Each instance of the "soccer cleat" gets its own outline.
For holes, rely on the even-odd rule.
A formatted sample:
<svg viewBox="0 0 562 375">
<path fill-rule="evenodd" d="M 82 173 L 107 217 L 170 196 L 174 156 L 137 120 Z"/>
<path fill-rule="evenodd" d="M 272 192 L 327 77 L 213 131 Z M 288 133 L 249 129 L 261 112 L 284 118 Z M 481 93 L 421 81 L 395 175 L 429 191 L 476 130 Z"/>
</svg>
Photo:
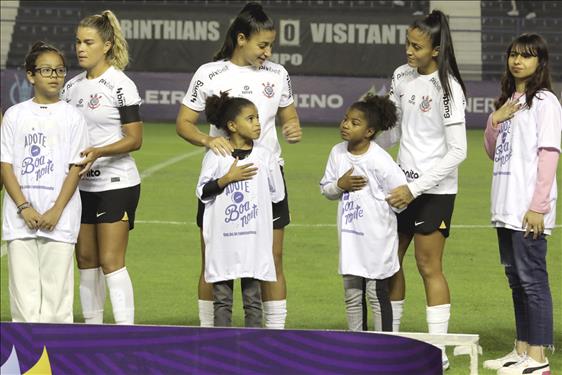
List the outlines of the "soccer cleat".
<svg viewBox="0 0 562 375">
<path fill-rule="evenodd" d="M 484 361 L 483 367 L 487 369 L 497 370 L 503 367 L 509 366 L 517 363 L 524 358 L 524 356 L 520 356 L 514 348 L 513 351 L 504 356 L 500 358 Z"/>
<path fill-rule="evenodd" d="M 507 367 L 503 367 L 498 370 L 497 374 L 500 375 L 551 375 L 548 359 L 545 358 L 545 362 L 541 363 L 528 356 L 527 356 L 518 362 Z"/>
</svg>

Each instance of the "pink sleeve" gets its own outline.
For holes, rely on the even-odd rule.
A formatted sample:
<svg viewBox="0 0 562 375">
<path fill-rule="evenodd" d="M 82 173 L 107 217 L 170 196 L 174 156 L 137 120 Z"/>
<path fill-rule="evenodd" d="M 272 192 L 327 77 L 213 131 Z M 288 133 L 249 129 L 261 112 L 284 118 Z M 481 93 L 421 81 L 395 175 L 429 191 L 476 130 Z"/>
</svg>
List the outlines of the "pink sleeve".
<svg viewBox="0 0 562 375">
<path fill-rule="evenodd" d="M 484 135 L 484 143 L 485 149 L 490 159 L 494 160 L 493 159 L 495 151 L 496 142 L 499 132 L 500 128 L 494 125 L 492 121 L 492 114 L 489 115 Z"/>
<path fill-rule="evenodd" d="M 552 148 L 540 148 L 538 155 L 539 156 L 536 185 L 530 207 L 529 209 L 535 212 L 546 214 L 550 211 L 550 194 L 554 180 L 556 175 L 557 165 L 559 157 L 559 150 Z"/>
</svg>

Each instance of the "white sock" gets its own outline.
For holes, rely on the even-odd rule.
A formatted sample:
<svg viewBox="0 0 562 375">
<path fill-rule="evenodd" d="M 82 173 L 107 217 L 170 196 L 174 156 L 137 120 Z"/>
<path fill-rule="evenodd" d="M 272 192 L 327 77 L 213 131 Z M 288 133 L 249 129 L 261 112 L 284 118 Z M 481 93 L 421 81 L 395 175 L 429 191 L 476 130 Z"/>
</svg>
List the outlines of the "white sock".
<svg viewBox="0 0 562 375">
<path fill-rule="evenodd" d="M 114 319 L 116 324 L 126 324 L 130 325 L 134 324 L 134 299 L 132 283 L 126 267 L 122 268 L 105 276 L 108 287 L 113 310 Z"/>
<path fill-rule="evenodd" d="M 264 320 L 266 328 L 279 329 L 284 329 L 287 313 L 286 300 L 278 300 L 276 301 L 264 301 L 263 304 Z"/>
<path fill-rule="evenodd" d="M 450 304 L 442 304 L 444 305 L 428 306 L 426 308 L 426 316 L 428 327 L 428 333 L 446 334 L 448 331 L 448 325 L 450 317 Z M 442 358 L 444 362 L 447 358 L 445 351 L 445 346 L 441 345 L 435 345 L 442 350 Z"/>
<path fill-rule="evenodd" d="M 214 327 L 214 302 L 207 300 L 198 300 L 199 315 L 200 325 L 202 327 Z"/>
<path fill-rule="evenodd" d="M 399 332 L 400 330 L 401 318 L 402 317 L 405 300 L 401 300 L 397 301 L 391 301 L 392 310 L 393 318 L 393 332 Z"/>
<path fill-rule="evenodd" d="M 85 323 L 90 324 L 103 324 L 103 316 L 106 294 L 106 289 L 105 280 L 101 267 L 96 268 L 86 269 L 79 269 L 80 279 L 79 291 L 80 293 L 80 299 Z"/>
</svg>

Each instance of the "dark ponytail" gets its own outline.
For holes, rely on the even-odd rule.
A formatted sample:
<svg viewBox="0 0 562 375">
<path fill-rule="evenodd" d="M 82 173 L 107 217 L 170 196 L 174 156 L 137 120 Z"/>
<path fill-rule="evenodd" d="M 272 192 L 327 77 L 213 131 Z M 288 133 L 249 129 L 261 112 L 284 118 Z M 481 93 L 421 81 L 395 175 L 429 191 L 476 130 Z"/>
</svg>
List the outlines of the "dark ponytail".
<svg viewBox="0 0 562 375">
<path fill-rule="evenodd" d="M 395 104 L 386 96 L 378 96 L 371 93 L 368 93 L 362 100 L 354 103 L 350 107 L 350 109 L 354 109 L 362 112 L 367 120 L 367 126 L 375 130 L 372 138 L 376 136 L 379 132 L 391 129 L 397 124 L 397 113 Z"/>
<path fill-rule="evenodd" d="M 250 2 L 244 7 L 230 26 L 226 34 L 223 45 L 218 53 L 214 56 L 213 60 L 216 61 L 226 59 L 230 59 L 237 45 L 237 36 L 241 33 L 248 38 L 253 34 L 264 30 L 271 31 L 275 30 L 274 24 L 264 11 L 261 5 L 255 2 Z"/>
<path fill-rule="evenodd" d="M 66 65 L 65 58 L 61 51 L 55 47 L 42 41 L 36 41 L 32 46 L 25 58 L 25 68 L 26 72 L 31 71 L 29 72 L 35 73 L 36 63 L 37 58 L 42 54 L 48 52 L 52 52 L 58 54 L 61 58 L 65 67 Z"/>
<path fill-rule="evenodd" d="M 219 128 L 228 132 L 228 128 L 227 125 L 229 121 L 234 121 L 244 107 L 255 104 L 249 100 L 241 97 L 229 97 L 228 92 L 220 92 L 220 96 L 214 95 L 211 96 L 206 99 L 205 108 L 205 114 L 209 122 Z"/>
<path fill-rule="evenodd" d="M 412 29 L 418 29 L 429 36 L 431 40 L 433 48 L 439 47 L 439 53 L 437 59 L 439 79 L 445 95 L 452 98 L 449 82 L 449 74 L 453 76 L 460 85 L 466 98 L 466 89 L 458 68 L 455 56 L 454 49 L 447 17 L 444 13 L 438 10 L 434 10 L 423 19 L 414 21 L 411 26 Z"/>
</svg>

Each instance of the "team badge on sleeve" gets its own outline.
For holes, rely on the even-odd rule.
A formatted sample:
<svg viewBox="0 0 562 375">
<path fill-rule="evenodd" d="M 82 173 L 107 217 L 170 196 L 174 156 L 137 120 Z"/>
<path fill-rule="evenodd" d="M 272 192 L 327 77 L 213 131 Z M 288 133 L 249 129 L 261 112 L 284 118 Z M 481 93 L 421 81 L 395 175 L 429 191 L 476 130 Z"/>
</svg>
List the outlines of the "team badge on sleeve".
<svg viewBox="0 0 562 375">
<path fill-rule="evenodd" d="M 274 89 L 273 89 L 275 85 L 268 82 L 266 83 L 262 83 L 262 84 L 264 87 L 263 94 L 268 98 L 272 98 L 275 94 Z"/>
</svg>

